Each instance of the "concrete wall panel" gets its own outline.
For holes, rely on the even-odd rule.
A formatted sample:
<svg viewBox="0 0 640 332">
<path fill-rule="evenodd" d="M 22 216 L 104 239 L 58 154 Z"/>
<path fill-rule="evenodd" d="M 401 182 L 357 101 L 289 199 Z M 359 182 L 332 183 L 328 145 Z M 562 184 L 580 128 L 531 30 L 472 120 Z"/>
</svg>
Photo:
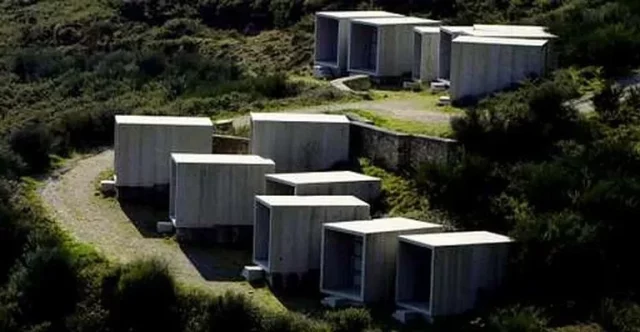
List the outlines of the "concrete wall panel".
<svg viewBox="0 0 640 332">
<path fill-rule="evenodd" d="M 265 121 L 252 121 L 251 153 L 257 155 L 274 160 L 277 172 L 295 172 L 328 170 L 337 163 L 348 160 L 349 152 L 349 123 L 287 122 Z"/>
</svg>

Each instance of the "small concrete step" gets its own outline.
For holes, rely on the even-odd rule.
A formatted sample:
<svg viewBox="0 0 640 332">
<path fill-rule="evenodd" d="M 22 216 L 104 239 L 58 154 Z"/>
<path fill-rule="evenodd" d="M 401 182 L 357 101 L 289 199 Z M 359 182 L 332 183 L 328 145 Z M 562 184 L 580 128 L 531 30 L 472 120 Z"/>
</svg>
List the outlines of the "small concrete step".
<svg viewBox="0 0 640 332">
<path fill-rule="evenodd" d="M 108 196 L 115 195 L 116 191 L 116 187 L 115 180 L 104 180 L 100 182 L 100 190 L 102 194 Z"/>
<path fill-rule="evenodd" d="M 168 221 L 160 221 L 162 222 L 157 222 L 156 227 L 157 232 L 161 234 L 172 234 L 174 231 L 174 226 L 172 222 Z"/>
<path fill-rule="evenodd" d="M 438 106 L 444 106 L 449 105 L 451 104 L 451 100 L 450 96 L 440 96 L 438 102 Z"/>
<path fill-rule="evenodd" d="M 344 298 L 336 296 L 329 296 L 321 300 L 321 304 L 326 307 L 332 308 L 334 309 L 350 307 L 362 307 L 363 305 L 362 303 L 354 301 Z"/>
<path fill-rule="evenodd" d="M 241 276 L 245 278 L 248 282 L 254 282 L 262 280 L 264 280 L 265 276 L 265 272 L 264 269 L 258 266 L 245 266 L 242 271 Z"/>
<path fill-rule="evenodd" d="M 393 318 L 401 323 L 406 324 L 420 320 L 424 319 L 424 317 L 421 313 L 411 310 L 400 309 L 395 311 L 392 315 Z"/>
</svg>

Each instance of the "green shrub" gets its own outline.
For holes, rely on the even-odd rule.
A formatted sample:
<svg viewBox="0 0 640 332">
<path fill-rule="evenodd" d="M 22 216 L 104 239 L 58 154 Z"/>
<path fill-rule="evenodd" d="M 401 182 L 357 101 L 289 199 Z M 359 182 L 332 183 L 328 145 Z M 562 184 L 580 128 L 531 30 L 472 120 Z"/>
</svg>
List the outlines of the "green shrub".
<svg viewBox="0 0 640 332">
<path fill-rule="evenodd" d="M 256 330 L 259 326 L 260 318 L 258 308 L 243 294 L 228 292 L 223 295 L 215 297 L 211 302 L 208 310 L 209 316 L 209 326 L 213 329 L 224 329 L 233 325 L 233 330 L 239 332 L 248 332 Z"/>
<path fill-rule="evenodd" d="M 266 332 L 296 332 L 300 331 L 317 332 L 327 332 L 331 331 L 330 327 L 326 324 L 309 318 L 301 314 L 287 312 L 289 313 L 284 313 L 270 314 L 263 318 L 262 326 L 260 330 Z"/>
<path fill-rule="evenodd" d="M 18 265 L 17 269 L 11 276 L 7 286 L 8 298 L 17 304 L 17 321 L 23 324 L 33 324 L 45 322 L 59 322 L 74 310 L 75 305 L 79 298 L 79 289 L 80 283 L 78 273 L 73 264 L 72 259 L 68 252 L 56 248 L 52 249 L 44 248 L 26 255 L 23 263 Z"/>
<path fill-rule="evenodd" d="M 611 299 L 606 299 L 602 301 L 599 312 L 596 314 L 596 318 L 607 331 L 618 332 L 635 332 L 640 330 L 640 307 L 638 304 L 628 301 L 623 301 Z"/>
<path fill-rule="evenodd" d="M 41 122 L 33 120 L 18 128 L 13 129 L 9 136 L 8 141 L 12 150 L 28 165 L 28 170 L 31 174 L 43 172 L 50 166 L 50 158 L 49 154 L 53 143 L 53 138 L 48 127 Z"/>
<path fill-rule="evenodd" d="M 521 307 L 517 306 L 512 308 L 500 309 L 490 315 L 488 319 L 487 326 L 489 331 L 502 332 L 542 332 L 546 331 L 547 321 L 540 310 L 532 307 Z"/>
<path fill-rule="evenodd" d="M 328 312 L 324 315 L 324 318 L 329 324 L 334 332 L 361 332 L 371 327 L 373 321 L 368 310 L 360 308 L 349 308 L 343 310 Z"/>
<path fill-rule="evenodd" d="M 155 260 L 145 260 L 133 262 L 115 270 L 112 274 L 105 277 L 104 283 L 105 303 L 110 311 L 110 319 L 112 324 L 120 329 L 139 331 L 173 330 L 177 329 L 176 306 L 176 293 L 174 281 L 166 265 Z"/>
</svg>

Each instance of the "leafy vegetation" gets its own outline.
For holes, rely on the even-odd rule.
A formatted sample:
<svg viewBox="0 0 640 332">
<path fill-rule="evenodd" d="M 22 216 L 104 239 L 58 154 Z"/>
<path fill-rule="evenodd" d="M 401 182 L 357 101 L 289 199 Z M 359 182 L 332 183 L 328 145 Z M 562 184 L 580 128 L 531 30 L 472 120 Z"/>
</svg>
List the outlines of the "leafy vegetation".
<svg viewBox="0 0 640 332">
<path fill-rule="evenodd" d="M 113 114 L 154 114 L 199 115 L 221 118 L 248 111 L 345 99 L 326 85 L 293 78 L 309 72 L 313 26 L 309 13 L 319 9 L 375 7 L 445 19 L 447 23 L 516 22 L 548 24 L 559 37 L 555 45 L 560 66 L 597 66 L 586 70 L 559 71 L 549 80 L 529 83 L 517 90 L 487 100 L 452 123 L 452 136 L 463 144 L 467 153 L 460 165 L 427 165 L 411 180 L 363 162 L 363 172 L 383 177 L 384 209 L 394 214 L 414 215 L 424 219 L 445 217 L 462 229 L 485 229 L 508 233 L 519 241 L 513 252 L 510 281 L 504 296 L 494 300 L 501 306 L 484 308 L 469 319 L 459 318 L 440 330 L 540 331 L 552 327 L 557 331 L 587 330 L 636 331 L 640 328 L 639 290 L 634 247 L 638 220 L 640 91 L 625 93 L 600 81 L 599 75 L 609 78 L 623 74 L 640 64 L 640 8 L 636 0 L 608 0 L 523 1 L 507 0 L 362 1 L 328 0 L 212 1 L 6 0 L 0 6 L 0 331 L 207 331 L 228 329 L 229 322 L 242 331 L 348 331 L 372 329 L 372 319 L 366 311 L 351 310 L 314 318 L 295 313 L 263 311 L 241 295 L 214 296 L 182 288 L 161 263 L 145 261 L 122 265 L 107 261 L 99 254 L 68 239 L 34 199 L 34 183 L 23 177 L 45 173 L 59 156 L 112 143 Z M 596 115 L 581 115 L 566 102 L 586 92 L 595 92 Z M 372 121 L 411 132 L 424 130 L 405 123 L 372 117 Z"/>
</svg>

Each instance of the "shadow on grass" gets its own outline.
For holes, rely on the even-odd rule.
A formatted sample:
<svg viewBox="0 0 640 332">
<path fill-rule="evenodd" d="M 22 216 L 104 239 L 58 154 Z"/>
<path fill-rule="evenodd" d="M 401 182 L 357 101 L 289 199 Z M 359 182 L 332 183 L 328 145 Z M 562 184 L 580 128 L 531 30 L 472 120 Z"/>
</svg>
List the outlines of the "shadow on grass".
<svg viewBox="0 0 640 332">
<path fill-rule="evenodd" d="M 227 248 L 218 246 L 214 247 L 205 247 L 181 243 L 179 247 L 204 279 L 208 281 L 220 281 L 239 282 L 244 280 L 241 276 L 242 268 L 251 261 L 251 252 L 245 249 Z"/>
</svg>

